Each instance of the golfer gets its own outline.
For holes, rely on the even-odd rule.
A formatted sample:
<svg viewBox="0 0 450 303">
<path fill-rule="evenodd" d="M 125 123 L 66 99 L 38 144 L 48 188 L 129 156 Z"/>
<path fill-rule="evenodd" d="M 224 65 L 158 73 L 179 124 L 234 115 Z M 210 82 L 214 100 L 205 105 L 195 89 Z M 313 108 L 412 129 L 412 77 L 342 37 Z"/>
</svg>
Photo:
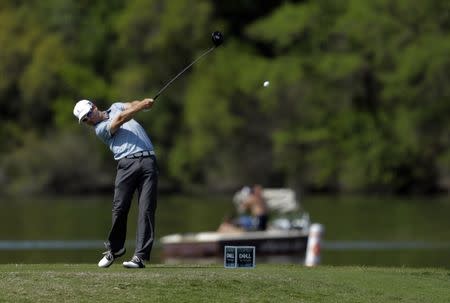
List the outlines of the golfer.
<svg viewBox="0 0 450 303">
<path fill-rule="evenodd" d="M 133 119 L 134 115 L 143 110 L 151 108 L 154 102 L 153 98 L 126 103 L 114 103 L 107 111 L 100 111 L 95 104 L 88 100 L 82 100 L 76 103 L 73 112 L 79 121 L 91 126 L 95 129 L 95 133 L 104 143 L 108 145 L 118 163 L 115 184 L 114 198 L 112 208 L 112 225 L 107 241 L 105 245 L 107 249 L 103 258 L 99 261 L 98 266 L 104 268 L 109 267 L 116 258 L 125 254 L 125 245 L 127 226 L 127 219 L 133 195 L 137 189 L 139 210 L 138 217 L 135 252 L 131 260 L 127 262 L 123 262 L 123 266 L 127 268 L 145 268 L 144 262 L 149 260 L 150 255 L 154 240 L 155 224 L 155 212 L 157 204 L 158 167 L 152 143 L 142 126 Z"/>
</svg>

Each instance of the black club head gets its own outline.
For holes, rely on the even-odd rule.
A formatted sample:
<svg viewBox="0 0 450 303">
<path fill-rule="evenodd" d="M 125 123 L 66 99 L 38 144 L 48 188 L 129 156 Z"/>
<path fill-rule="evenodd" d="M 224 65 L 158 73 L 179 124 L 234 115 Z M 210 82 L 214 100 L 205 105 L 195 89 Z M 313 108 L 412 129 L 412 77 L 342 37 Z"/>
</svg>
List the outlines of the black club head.
<svg viewBox="0 0 450 303">
<path fill-rule="evenodd" d="M 214 44 L 216 47 L 222 44 L 223 42 L 223 38 L 224 40 L 222 33 L 218 31 L 216 31 L 212 33 L 212 40 Z"/>
</svg>

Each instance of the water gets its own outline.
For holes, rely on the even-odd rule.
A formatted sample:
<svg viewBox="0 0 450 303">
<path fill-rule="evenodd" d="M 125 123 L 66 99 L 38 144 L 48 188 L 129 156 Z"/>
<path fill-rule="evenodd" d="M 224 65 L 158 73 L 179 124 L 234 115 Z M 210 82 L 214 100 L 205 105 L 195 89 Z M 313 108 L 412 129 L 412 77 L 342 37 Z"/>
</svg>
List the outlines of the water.
<svg viewBox="0 0 450 303">
<path fill-rule="evenodd" d="M 323 263 L 337 265 L 409 266 L 416 267 L 450 267 L 450 196 L 437 198 L 423 197 L 406 198 L 384 197 L 351 197 L 345 196 L 343 197 L 317 197 L 304 200 L 304 206 L 311 214 L 315 221 L 323 223 L 326 228 L 325 241 L 322 256 Z"/>
<path fill-rule="evenodd" d="M 326 228 L 322 252 L 322 264 L 335 265 L 400 266 L 425 267 L 443 267 L 450 268 L 450 200 L 449 196 L 438 198 L 341 197 L 325 196 L 319 197 L 303 197 L 303 206 L 310 214 L 312 221 L 322 223 Z M 103 240 L 107 234 L 110 226 L 111 197 L 53 197 L 11 201 L 0 200 L 0 263 L 96 263 L 103 249 Z M 176 197 L 160 196 L 157 213 L 157 237 L 172 233 L 216 230 L 224 215 L 234 210 L 229 197 Z M 130 212 L 127 242 L 128 256 L 132 255 L 135 230 L 136 206 Z M 159 243 L 156 243 L 152 254 L 152 263 L 161 263 Z M 268 261 L 257 258 L 257 262 L 298 262 L 298 258 L 275 258 Z"/>
</svg>

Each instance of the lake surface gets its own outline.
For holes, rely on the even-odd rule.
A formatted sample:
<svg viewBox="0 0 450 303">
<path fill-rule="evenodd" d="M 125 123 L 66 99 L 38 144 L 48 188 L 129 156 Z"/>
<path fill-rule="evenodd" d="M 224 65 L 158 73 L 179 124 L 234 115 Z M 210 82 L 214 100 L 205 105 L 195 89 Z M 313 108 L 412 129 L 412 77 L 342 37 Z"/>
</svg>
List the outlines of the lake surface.
<svg viewBox="0 0 450 303">
<path fill-rule="evenodd" d="M 401 266 L 424 267 L 441 267 L 450 268 L 450 197 L 417 197 L 409 198 L 364 196 L 306 196 L 300 198 L 303 208 L 311 215 L 311 221 L 323 224 L 325 228 L 324 240 L 321 258 L 322 264 L 333 265 Z M 109 231 L 111 216 L 111 197 L 95 196 L 93 197 L 66 197 L 36 198 L 12 200 L 0 199 L 0 263 L 96 263 L 100 257 L 103 250 L 103 241 Z M 213 197 L 161 196 L 158 201 L 157 218 L 157 238 L 167 234 L 215 230 L 225 214 L 230 213 L 233 209 L 230 197 Z M 136 209 L 136 202 L 130 213 L 127 242 L 128 256 L 132 255 L 134 244 Z M 164 261 L 160 256 L 161 250 L 158 241 L 152 253 L 151 263 L 160 263 Z M 259 260 L 257 255 L 256 262 L 272 262 L 295 263 L 299 262 L 298 258 L 279 258 L 268 260 Z"/>
</svg>

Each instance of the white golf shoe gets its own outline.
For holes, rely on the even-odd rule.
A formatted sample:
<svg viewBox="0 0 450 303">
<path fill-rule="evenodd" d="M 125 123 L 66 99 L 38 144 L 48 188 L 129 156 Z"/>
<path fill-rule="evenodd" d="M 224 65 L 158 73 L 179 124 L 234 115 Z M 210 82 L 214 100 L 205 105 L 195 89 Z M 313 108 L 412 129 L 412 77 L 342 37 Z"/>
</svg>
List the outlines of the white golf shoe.
<svg viewBox="0 0 450 303">
<path fill-rule="evenodd" d="M 98 266 L 98 267 L 105 268 L 109 267 L 113 262 L 114 262 L 115 258 L 119 257 L 125 254 L 126 250 L 127 249 L 123 248 L 118 251 L 113 253 L 112 251 L 107 251 L 102 254 L 104 254 L 103 258 L 99 261 Z"/>
<path fill-rule="evenodd" d="M 123 266 L 126 268 L 144 268 L 145 266 L 144 262 L 141 258 L 137 256 L 133 256 L 133 258 L 129 261 L 123 262 Z"/>
</svg>

